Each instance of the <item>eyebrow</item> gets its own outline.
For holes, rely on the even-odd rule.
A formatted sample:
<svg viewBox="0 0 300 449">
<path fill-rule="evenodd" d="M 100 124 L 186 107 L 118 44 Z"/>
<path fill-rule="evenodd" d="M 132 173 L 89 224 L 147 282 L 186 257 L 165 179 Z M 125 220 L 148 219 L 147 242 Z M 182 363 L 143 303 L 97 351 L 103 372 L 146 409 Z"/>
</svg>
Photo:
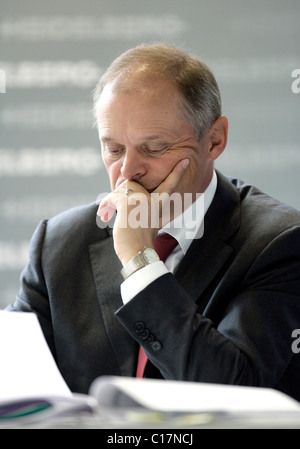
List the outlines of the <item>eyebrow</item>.
<svg viewBox="0 0 300 449">
<path fill-rule="evenodd" d="M 143 142 L 151 141 L 156 140 L 164 140 L 161 136 L 157 135 L 152 135 L 150 136 L 146 136 L 143 140 Z M 101 139 L 104 143 L 111 142 L 115 142 L 115 139 L 112 138 L 107 136 L 103 136 L 105 137 L 101 137 Z"/>
<path fill-rule="evenodd" d="M 113 141 L 115 140 L 109 137 L 104 137 L 106 136 L 102 137 L 100 136 L 101 141 L 105 142 L 104 143 Z"/>
</svg>

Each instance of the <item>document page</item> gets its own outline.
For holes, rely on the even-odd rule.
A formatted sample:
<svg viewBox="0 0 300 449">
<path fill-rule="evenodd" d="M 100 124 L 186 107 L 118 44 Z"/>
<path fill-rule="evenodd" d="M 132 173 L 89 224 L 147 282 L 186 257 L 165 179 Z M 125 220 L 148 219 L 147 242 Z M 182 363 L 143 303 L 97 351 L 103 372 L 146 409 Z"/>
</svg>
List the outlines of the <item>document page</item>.
<svg viewBox="0 0 300 449">
<path fill-rule="evenodd" d="M 169 412 L 195 413 L 200 412 L 251 413 L 268 412 L 296 412 L 300 414 L 300 404 L 292 398 L 276 390 L 268 388 L 247 387 L 216 384 L 173 381 L 165 381 L 154 379 L 138 379 L 112 376 L 96 379 L 92 385 L 90 394 L 97 398 L 99 404 L 104 407 L 133 407 L 134 403 L 144 408 L 168 413 Z"/>
<path fill-rule="evenodd" d="M 16 399 L 24 398 L 47 397 L 57 396 L 62 397 L 71 397 L 71 393 L 60 373 L 56 365 L 43 334 L 36 315 L 32 313 L 28 313 L 0 311 L 0 361 L 1 365 L 0 380 L 0 403 Z"/>
</svg>

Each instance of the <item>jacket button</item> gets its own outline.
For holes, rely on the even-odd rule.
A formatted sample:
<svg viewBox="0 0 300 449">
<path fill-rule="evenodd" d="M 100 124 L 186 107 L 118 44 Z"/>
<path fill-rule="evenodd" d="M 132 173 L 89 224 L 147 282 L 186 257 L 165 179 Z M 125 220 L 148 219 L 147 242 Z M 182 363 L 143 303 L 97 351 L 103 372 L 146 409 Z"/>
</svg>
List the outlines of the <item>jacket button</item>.
<svg viewBox="0 0 300 449">
<path fill-rule="evenodd" d="M 144 331 L 145 327 L 144 323 L 140 321 L 138 322 L 136 322 L 135 325 L 135 331 L 137 334 L 141 334 Z"/>
<path fill-rule="evenodd" d="M 152 343 L 153 342 L 155 337 L 154 336 L 154 335 L 150 333 L 147 338 L 148 339 L 146 339 L 148 343 Z"/>
<path fill-rule="evenodd" d="M 155 340 L 156 341 L 151 342 L 151 348 L 154 349 L 152 350 L 156 352 L 160 350 L 161 348 L 161 343 L 159 341 Z"/>
<path fill-rule="evenodd" d="M 150 333 L 148 329 L 144 328 L 144 330 L 140 333 L 139 334 L 140 337 L 144 340 L 146 340 L 148 338 L 149 334 Z"/>
</svg>

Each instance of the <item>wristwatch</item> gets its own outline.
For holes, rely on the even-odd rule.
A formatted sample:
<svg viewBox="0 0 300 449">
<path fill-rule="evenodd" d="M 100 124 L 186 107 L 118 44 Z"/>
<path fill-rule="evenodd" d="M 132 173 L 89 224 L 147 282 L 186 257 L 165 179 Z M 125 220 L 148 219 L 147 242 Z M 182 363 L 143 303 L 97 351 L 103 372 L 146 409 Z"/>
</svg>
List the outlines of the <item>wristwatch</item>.
<svg viewBox="0 0 300 449">
<path fill-rule="evenodd" d="M 121 271 L 121 275 L 122 275 L 124 279 L 126 279 L 136 271 L 150 264 L 160 260 L 158 255 L 153 248 L 145 247 L 125 265 Z"/>
</svg>

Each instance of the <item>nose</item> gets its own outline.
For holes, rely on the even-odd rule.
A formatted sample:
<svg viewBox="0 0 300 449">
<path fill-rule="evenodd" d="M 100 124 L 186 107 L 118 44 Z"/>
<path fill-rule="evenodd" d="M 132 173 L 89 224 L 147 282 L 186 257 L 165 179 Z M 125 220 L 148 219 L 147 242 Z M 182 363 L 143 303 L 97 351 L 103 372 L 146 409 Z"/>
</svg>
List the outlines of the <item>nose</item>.
<svg viewBox="0 0 300 449">
<path fill-rule="evenodd" d="M 131 149 L 126 149 L 126 152 L 122 162 L 121 170 L 121 174 L 125 179 L 137 181 L 146 174 L 147 170 L 147 166 L 146 162 L 142 156 L 137 150 Z"/>
</svg>

